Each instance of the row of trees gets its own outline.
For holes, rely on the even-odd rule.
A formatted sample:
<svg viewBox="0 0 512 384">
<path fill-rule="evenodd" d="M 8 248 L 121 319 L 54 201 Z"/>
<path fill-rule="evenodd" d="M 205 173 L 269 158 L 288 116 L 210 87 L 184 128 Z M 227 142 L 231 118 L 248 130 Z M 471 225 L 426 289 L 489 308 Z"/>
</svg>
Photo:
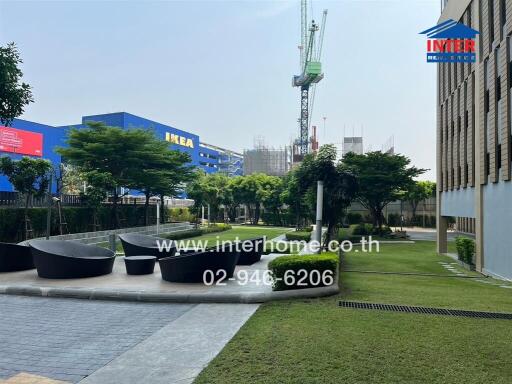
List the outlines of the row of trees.
<svg viewBox="0 0 512 384">
<path fill-rule="evenodd" d="M 317 153 L 307 155 L 299 166 L 283 178 L 259 174 L 229 178 L 218 174 L 208 175 L 200 174 L 188 185 L 187 192 L 189 197 L 195 200 L 197 213 L 201 206 L 209 205 L 212 218 L 218 218 L 221 205 L 227 210 L 230 218 L 234 220 L 235 208 L 244 203 L 248 208 L 250 221 L 254 224 L 259 222 L 261 206 L 275 215 L 279 219 L 285 206 L 295 218 L 298 227 L 312 221 L 315 213 L 317 180 L 324 182 L 324 201 L 323 218 L 328 230 L 327 241 L 334 236 L 343 220 L 346 208 L 356 199 L 370 212 L 375 227 L 381 228 L 384 222 L 383 210 L 390 202 L 400 199 L 411 201 L 414 211 L 420 201 L 432 195 L 435 184 L 428 182 L 417 182 L 413 179 L 426 171 L 410 165 L 410 160 L 404 156 L 387 154 L 379 151 L 360 155 L 348 153 L 341 162 L 336 160 L 336 148 L 331 145 L 323 145 Z"/>
<path fill-rule="evenodd" d="M 283 193 L 285 184 L 283 179 L 279 177 L 262 174 L 256 174 L 245 176 L 241 176 L 230 178 L 221 174 L 205 174 L 201 171 L 197 171 L 193 180 L 187 187 L 187 193 L 188 197 L 195 200 L 195 213 L 198 214 L 202 206 L 210 206 L 210 214 L 212 218 L 216 219 L 223 216 L 224 212 L 220 212 L 221 206 L 226 210 L 227 215 L 231 221 L 235 220 L 237 214 L 236 210 L 241 204 L 247 207 L 249 219 L 251 223 L 255 224 L 259 223 L 262 206 L 279 216 L 283 205 L 281 195 Z"/>
</svg>

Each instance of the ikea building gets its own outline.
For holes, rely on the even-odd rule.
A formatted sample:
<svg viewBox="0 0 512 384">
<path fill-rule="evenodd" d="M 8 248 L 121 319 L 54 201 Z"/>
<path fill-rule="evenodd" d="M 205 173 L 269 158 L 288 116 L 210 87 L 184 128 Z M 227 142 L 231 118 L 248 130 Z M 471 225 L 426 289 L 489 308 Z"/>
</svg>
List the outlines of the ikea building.
<svg viewBox="0 0 512 384">
<path fill-rule="evenodd" d="M 72 127 L 77 128 L 86 128 L 86 123 L 92 121 L 103 122 L 107 125 L 125 128 L 141 128 L 152 129 L 159 138 L 168 141 L 171 149 L 187 152 L 191 158 L 191 164 L 203 170 L 207 173 L 215 173 L 219 172 L 231 176 L 242 175 L 243 165 L 243 155 L 234 151 L 201 142 L 199 136 L 164 124 L 124 112 L 97 115 L 84 116 L 79 124 L 67 126 L 52 126 L 19 119 L 15 119 L 9 127 L 0 126 L 0 156 L 9 156 L 16 159 L 26 156 L 48 159 L 57 171 L 61 162 L 61 156 L 54 151 L 56 146 L 66 146 L 67 131 Z M 0 191 L 13 191 L 13 188 L 4 175 L 0 175 Z"/>
</svg>

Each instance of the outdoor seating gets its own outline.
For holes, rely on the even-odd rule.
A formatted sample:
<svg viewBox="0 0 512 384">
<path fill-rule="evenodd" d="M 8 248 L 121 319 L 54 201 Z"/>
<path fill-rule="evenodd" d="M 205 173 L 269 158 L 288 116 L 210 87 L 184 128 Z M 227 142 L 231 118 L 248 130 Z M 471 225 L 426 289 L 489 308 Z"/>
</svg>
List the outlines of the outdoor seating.
<svg viewBox="0 0 512 384">
<path fill-rule="evenodd" d="M 24 245 L 8 243 L 0 243 L 0 272 L 9 272 L 27 270 L 35 268 L 31 252 L 29 247 Z"/>
<path fill-rule="evenodd" d="M 127 233 L 119 235 L 125 255 L 126 256 L 153 255 L 158 259 L 166 257 L 173 256 L 176 254 L 176 246 L 174 241 L 168 239 L 155 237 L 136 233 Z M 161 242 L 162 247 L 158 248 L 158 242 Z M 168 247 L 164 246 L 171 245 Z"/>
<path fill-rule="evenodd" d="M 86 245 L 75 241 L 51 240 L 31 240 L 29 243 L 35 266 L 39 277 L 56 279 L 79 278 L 98 276 L 112 273 L 115 256 L 114 252 L 105 248 L 90 245 Z"/>
<path fill-rule="evenodd" d="M 265 241 L 266 237 L 255 238 L 246 240 L 242 240 L 238 245 L 238 249 L 240 252 L 240 257 L 238 261 L 238 265 L 251 265 L 256 262 L 260 261 L 262 254 L 264 250 Z"/>
<path fill-rule="evenodd" d="M 150 256 L 143 255 L 139 256 L 128 256 L 124 258 L 126 269 L 128 275 L 138 275 L 153 274 L 155 265 L 157 257 L 153 256 Z"/>
<path fill-rule="evenodd" d="M 204 282 L 204 271 L 212 271 L 213 280 L 217 280 L 224 277 L 228 279 L 232 277 L 240 255 L 238 250 L 219 247 L 202 251 L 175 256 L 163 258 L 159 260 L 161 272 L 163 280 L 171 282 L 195 283 Z"/>
</svg>

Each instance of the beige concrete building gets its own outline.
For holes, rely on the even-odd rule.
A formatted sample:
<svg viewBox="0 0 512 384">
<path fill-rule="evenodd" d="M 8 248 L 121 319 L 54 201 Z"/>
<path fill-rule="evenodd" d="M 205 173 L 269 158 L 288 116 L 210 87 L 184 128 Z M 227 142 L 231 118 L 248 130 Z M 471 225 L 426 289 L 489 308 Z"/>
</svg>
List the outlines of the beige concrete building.
<svg viewBox="0 0 512 384">
<path fill-rule="evenodd" d="M 478 270 L 491 275 L 512 279 L 512 199 L 511 158 L 512 48 L 512 0 L 444 0 L 440 23 L 452 18 L 480 32 L 476 39 L 476 63 L 438 63 L 437 144 L 437 164 L 438 206 L 437 211 L 438 233 L 438 252 L 447 252 L 446 236 L 447 217 L 455 217 L 460 230 L 475 233 L 477 246 L 475 263 Z"/>
</svg>

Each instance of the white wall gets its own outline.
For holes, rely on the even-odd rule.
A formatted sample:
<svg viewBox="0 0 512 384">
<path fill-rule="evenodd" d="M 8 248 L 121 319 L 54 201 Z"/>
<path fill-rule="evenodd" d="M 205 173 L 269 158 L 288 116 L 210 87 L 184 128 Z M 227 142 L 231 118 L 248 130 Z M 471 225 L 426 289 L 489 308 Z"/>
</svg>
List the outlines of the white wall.
<svg viewBox="0 0 512 384">
<path fill-rule="evenodd" d="M 483 200 L 484 204 L 483 215 L 483 231 L 484 257 L 483 262 L 484 272 L 494 274 L 508 279 L 512 279 L 512 182 L 500 182 L 495 184 L 490 183 L 483 187 Z"/>
<path fill-rule="evenodd" d="M 475 197 L 474 188 L 462 188 L 462 189 L 450 191 L 443 191 L 441 194 L 441 216 L 453 216 L 471 218 L 475 218 Z"/>
</svg>

